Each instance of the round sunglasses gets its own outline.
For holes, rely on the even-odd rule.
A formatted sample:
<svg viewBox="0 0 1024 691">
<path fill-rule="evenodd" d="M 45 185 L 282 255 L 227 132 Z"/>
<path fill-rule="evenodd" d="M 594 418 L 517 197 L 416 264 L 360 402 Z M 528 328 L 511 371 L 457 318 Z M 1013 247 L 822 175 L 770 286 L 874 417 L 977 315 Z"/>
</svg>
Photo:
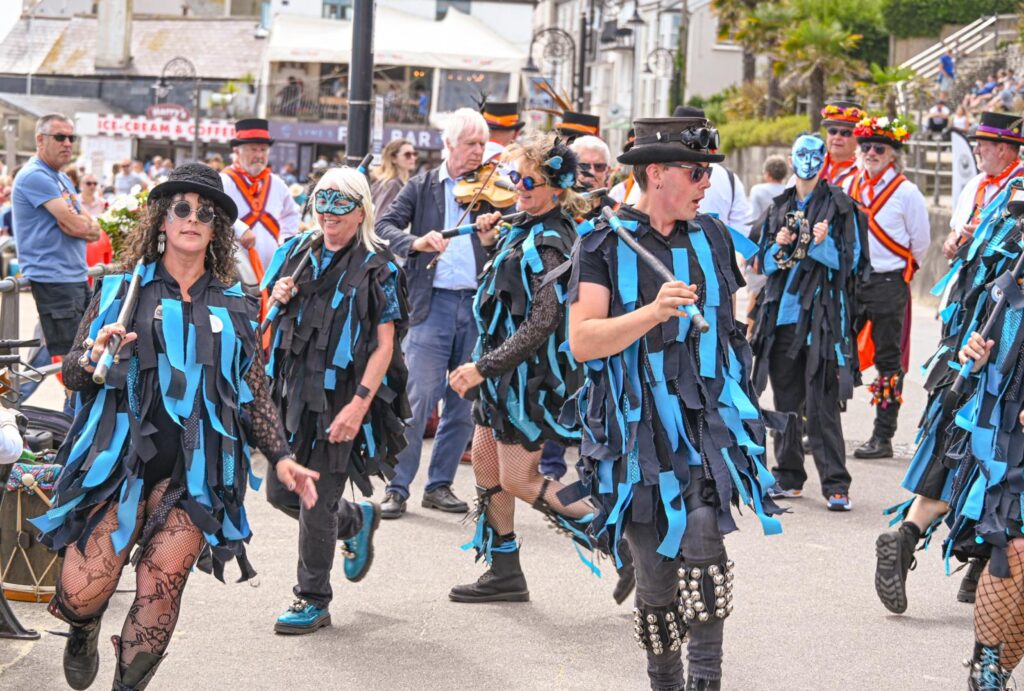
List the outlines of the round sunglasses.
<svg viewBox="0 0 1024 691">
<path fill-rule="evenodd" d="M 542 180 L 539 181 L 530 176 L 523 176 L 517 171 L 513 170 L 508 173 L 508 177 L 514 185 L 518 185 L 521 182 L 525 191 L 530 191 L 547 183 Z"/>
<path fill-rule="evenodd" d="M 170 211 L 173 216 L 179 219 L 185 220 L 190 218 L 194 208 L 188 201 L 180 200 L 170 206 Z M 211 225 L 215 217 L 215 212 L 212 206 L 204 205 L 195 209 L 198 222 L 207 225 Z"/>
<path fill-rule="evenodd" d="M 662 164 L 668 167 L 689 170 L 690 172 L 689 179 L 694 183 L 699 183 L 706 175 L 709 179 L 713 171 L 713 170 L 710 166 L 706 167 L 676 163 L 666 162 Z"/>
</svg>

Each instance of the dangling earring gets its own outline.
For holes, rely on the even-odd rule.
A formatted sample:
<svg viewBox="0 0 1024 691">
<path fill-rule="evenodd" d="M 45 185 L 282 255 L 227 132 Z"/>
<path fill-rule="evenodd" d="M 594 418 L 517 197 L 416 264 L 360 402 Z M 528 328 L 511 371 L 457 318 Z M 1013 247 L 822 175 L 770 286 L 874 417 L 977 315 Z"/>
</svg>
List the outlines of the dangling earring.
<svg viewBox="0 0 1024 691">
<path fill-rule="evenodd" d="M 166 235 L 162 230 L 158 235 L 157 251 L 158 255 L 162 255 L 164 253 L 166 244 Z"/>
<path fill-rule="evenodd" d="M 558 194 L 553 194 L 552 197 L 552 202 L 554 203 L 558 203 L 559 198 Z"/>
<path fill-rule="evenodd" d="M 662 185 L 660 183 L 656 184 L 656 190 L 660 190 L 662 189 Z"/>
</svg>

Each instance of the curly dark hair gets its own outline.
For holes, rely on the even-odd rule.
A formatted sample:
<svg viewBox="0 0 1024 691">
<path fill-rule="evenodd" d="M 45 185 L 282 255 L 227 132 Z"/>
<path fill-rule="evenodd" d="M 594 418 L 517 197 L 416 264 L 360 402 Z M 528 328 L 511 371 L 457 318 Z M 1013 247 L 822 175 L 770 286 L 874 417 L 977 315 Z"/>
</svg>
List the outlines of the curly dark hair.
<svg viewBox="0 0 1024 691">
<path fill-rule="evenodd" d="M 139 259 L 143 258 L 146 263 L 157 261 L 160 256 L 157 251 L 159 233 L 173 203 L 181 198 L 181 195 L 163 196 L 148 203 L 146 217 L 139 223 L 129 237 L 125 253 L 121 259 L 124 270 L 131 271 Z M 214 231 L 212 240 L 207 249 L 204 265 L 218 281 L 230 285 L 238 280 L 235 258 L 235 237 L 231 221 L 227 213 L 207 198 L 200 197 L 200 203 L 208 205 L 214 209 L 215 215 L 212 226 Z"/>
</svg>

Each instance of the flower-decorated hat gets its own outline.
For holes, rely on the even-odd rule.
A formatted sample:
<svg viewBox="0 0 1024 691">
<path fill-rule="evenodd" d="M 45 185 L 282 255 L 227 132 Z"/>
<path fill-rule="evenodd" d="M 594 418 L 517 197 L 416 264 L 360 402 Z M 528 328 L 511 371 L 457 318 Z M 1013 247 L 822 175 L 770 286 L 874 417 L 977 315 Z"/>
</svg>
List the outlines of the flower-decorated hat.
<svg viewBox="0 0 1024 691">
<path fill-rule="evenodd" d="M 861 105 L 852 101 L 840 100 L 830 100 L 820 112 L 823 119 L 821 123 L 822 127 L 835 126 L 855 127 L 867 114 Z"/>
<path fill-rule="evenodd" d="M 872 142 L 886 144 L 898 149 L 902 148 L 903 143 L 909 139 L 910 134 L 909 127 L 901 118 L 875 117 L 867 116 L 858 122 L 853 132 L 859 144 Z"/>
</svg>

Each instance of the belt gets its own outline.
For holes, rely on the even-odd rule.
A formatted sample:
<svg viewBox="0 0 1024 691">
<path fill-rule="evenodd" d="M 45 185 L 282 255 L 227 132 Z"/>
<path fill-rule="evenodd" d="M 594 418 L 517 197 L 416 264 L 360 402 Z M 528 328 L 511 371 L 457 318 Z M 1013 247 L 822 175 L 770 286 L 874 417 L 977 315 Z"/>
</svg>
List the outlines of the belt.
<svg viewBox="0 0 1024 691">
<path fill-rule="evenodd" d="M 477 288 L 457 289 L 451 289 L 432 287 L 433 292 L 438 292 L 447 293 L 459 296 L 473 296 L 477 293 Z"/>
</svg>

